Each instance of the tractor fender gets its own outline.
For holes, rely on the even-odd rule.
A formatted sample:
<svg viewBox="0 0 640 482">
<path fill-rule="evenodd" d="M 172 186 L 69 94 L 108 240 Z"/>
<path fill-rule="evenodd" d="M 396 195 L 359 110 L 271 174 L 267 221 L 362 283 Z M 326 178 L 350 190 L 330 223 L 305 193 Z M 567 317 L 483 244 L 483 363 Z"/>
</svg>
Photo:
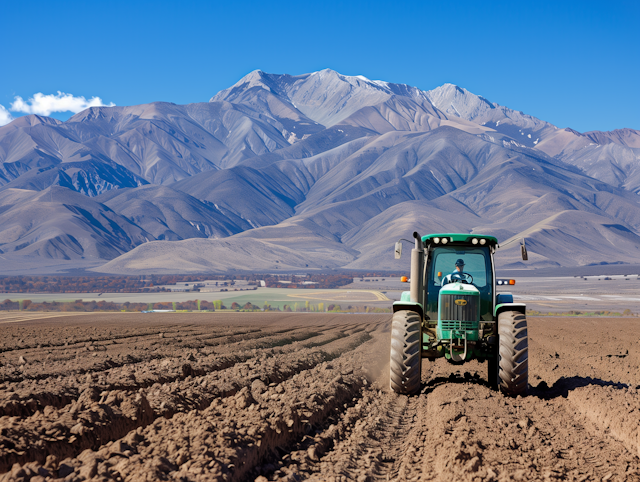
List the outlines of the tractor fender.
<svg viewBox="0 0 640 482">
<path fill-rule="evenodd" d="M 399 301 L 393 303 L 393 313 L 404 310 L 413 311 L 419 314 L 422 320 L 424 318 L 424 314 L 422 305 L 420 303 L 408 301 Z"/>
<path fill-rule="evenodd" d="M 526 315 L 526 304 L 522 303 L 503 303 L 496 305 L 494 312 L 494 316 L 497 320 L 498 315 L 502 312 L 507 311 L 515 311 Z"/>
</svg>

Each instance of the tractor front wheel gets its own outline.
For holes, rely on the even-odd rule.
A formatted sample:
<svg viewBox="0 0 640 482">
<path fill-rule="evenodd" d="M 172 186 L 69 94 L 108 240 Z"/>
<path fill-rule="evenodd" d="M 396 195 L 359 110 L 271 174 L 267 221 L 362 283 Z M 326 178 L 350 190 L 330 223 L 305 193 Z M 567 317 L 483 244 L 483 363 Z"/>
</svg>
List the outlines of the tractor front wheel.
<svg viewBox="0 0 640 482">
<path fill-rule="evenodd" d="M 528 387 L 528 339 L 526 315 L 515 311 L 506 311 L 498 314 L 498 359 L 497 384 L 503 393 L 514 396 L 519 395 L 525 395 Z M 490 371 L 493 367 L 489 362 Z"/>
<path fill-rule="evenodd" d="M 392 321 L 390 358 L 390 386 L 393 391 L 399 394 L 410 395 L 416 394 L 420 392 L 421 371 L 422 325 L 420 315 L 412 311 L 402 310 L 394 313 Z"/>
</svg>

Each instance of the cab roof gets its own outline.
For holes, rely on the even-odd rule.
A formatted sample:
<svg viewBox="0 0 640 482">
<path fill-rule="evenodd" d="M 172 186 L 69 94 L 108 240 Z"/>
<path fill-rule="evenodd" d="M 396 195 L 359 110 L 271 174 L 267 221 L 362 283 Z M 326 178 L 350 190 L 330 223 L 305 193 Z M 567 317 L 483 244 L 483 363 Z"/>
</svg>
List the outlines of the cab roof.
<svg viewBox="0 0 640 482">
<path fill-rule="evenodd" d="M 423 243 L 430 243 L 433 238 L 448 238 L 448 242 L 465 243 L 472 244 L 472 239 L 485 239 L 487 244 L 492 245 L 492 244 L 497 245 L 499 241 L 495 237 L 486 235 L 476 234 L 472 234 L 464 233 L 466 234 L 456 233 L 443 233 L 439 234 L 431 234 L 421 237 Z"/>
</svg>

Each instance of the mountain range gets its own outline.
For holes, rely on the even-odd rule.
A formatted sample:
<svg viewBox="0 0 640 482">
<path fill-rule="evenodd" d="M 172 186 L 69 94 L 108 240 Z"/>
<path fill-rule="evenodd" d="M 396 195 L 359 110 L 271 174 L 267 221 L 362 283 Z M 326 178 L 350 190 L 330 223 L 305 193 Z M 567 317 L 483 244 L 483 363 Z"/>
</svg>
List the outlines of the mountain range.
<svg viewBox="0 0 640 482">
<path fill-rule="evenodd" d="M 182 105 L 161 102 L 127 107 L 91 107 L 64 122 L 36 115 L 23 116 L 0 128 L 0 265 L 5 273 L 57 272 L 79 268 L 121 274 L 330 269 L 405 270 L 409 259 L 393 260 L 392 245 L 399 238 L 410 238 L 412 232 L 464 232 L 496 235 L 502 244 L 525 236 L 530 256 L 527 264 L 520 261 L 517 241 L 497 251 L 499 267 L 538 268 L 609 263 L 640 263 L 640 130 L 576 132 L 505 107 L 449 83 L 426 92 L 412 86 L 343 75 L 329 69 L 297 76 L 252 72 L 206 102 Z"/>
</svg>

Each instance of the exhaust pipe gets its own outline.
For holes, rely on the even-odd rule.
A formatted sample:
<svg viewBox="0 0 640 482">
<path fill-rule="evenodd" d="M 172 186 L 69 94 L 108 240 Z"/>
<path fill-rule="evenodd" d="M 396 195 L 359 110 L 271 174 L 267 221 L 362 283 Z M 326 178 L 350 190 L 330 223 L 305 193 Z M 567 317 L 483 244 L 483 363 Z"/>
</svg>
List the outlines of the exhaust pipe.
<svg viewBox="0 0 640 482">
<path fill-rule="evenodd" d="M 421 237 L 417 232 L 413 232 L 413 236 L 415 240 L 415 246 L 411 253 L 411 272 L 410 295 L 411 302 L 422 303 L 423 283 L 422 274 L 423 276 L 424 256 L 424 251 Z"/>
</svg>

